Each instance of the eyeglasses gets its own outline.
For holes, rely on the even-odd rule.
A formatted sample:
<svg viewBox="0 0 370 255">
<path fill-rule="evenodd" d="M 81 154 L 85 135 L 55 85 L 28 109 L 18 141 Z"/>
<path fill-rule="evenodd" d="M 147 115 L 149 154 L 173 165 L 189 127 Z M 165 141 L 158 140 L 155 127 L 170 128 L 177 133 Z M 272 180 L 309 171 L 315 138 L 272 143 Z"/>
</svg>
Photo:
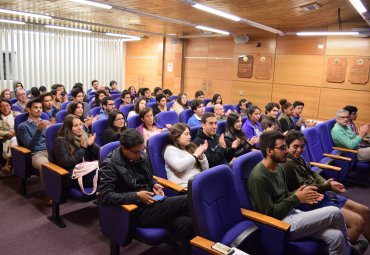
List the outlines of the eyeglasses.
<svg viewBox="0 0 370 255">
<path fill-rule="evenodd" d="M 283 145 L 279 147 L 273 147 L 283 152 L 287 150 L 288 149 L 287 145 Z"/>
<path fill-rule="evenodd" d="M 113 106 L 114 106 L 114 103 L 110 104 L 108 104 L 106 105 Z"/>
<path fill-rule="evenodd" d="M 348 116 L 340 116 L 337 118 L 344 119 L 348 119 L 350 117 Z"/>
<path fill-rule="evenodd" d="M 140 153 L 144 152 L 144 148 L 143 150 L 136 151 L 130 148 L 131 149 L 128 149 L 131 153 L 136 154 L 142 154 Z"/>
<path fill-rule="evenodd" d="M 126 119 L 122 118 L 118 118 L 113 121 L 122 121 L 123 120 L 124 121 Z"/>
</svg>

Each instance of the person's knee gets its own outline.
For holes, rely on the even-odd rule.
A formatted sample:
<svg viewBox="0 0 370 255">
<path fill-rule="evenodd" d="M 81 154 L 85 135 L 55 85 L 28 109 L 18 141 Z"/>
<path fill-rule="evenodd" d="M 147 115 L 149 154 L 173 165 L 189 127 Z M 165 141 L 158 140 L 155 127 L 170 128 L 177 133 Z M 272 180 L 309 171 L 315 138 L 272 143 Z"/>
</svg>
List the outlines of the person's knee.
<svg viewBox="0 0 370 255">
<path fill-rule="evenodd" d="M 330 217 L 340 220 L 344 220 L 342 213 L 340 209 L 334 206 L 326 206 L 328 207 L 324 207 L 326 208 L 326 212 L 328 216 L 329 217 Z"/>
</svg>

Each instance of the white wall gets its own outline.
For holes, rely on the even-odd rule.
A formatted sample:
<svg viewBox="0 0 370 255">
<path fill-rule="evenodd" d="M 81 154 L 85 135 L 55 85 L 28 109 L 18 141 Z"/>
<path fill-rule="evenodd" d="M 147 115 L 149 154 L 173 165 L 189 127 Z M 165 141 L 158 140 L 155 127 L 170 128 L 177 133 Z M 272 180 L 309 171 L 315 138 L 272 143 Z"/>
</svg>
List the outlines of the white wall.
<svg viewBox="0 0 370 255">
<path fill-rule="evenodd" d="M 38 87 L 42 85 L 50 89 L 51 85 L 57 83 L 63 84 L 66 88 L 68 92 L 75 82 L 83 82 L 85 89 L 90 88 L 91 81 L 95 79 L 101 84 L 108 86 L 111 79 L 118 82 L 120 89 L 124 88 L 125 74 L 125 64 L 124 59 L 126 48 L 125 43 L 120 40 L 113 37 L 109 37 L 99 33 L 85 33 L 65 31 L 46 28 L 42 26 L 24 25 L 17 25 L 0 23 L 0 48 L 5 55 L 5 66 L 3 63 L 3 54 L 0 54 L 0 89 L 8 88 L 12 90 L 13 86 L 13 81 L 20 81 L 27 90 L 34 86 Z M 7 70 L 12 69 L 12 75 L 5 80 L 3 73 L 5 67 Z M 9 52 L 12 61 L 9 60 Z"/>
</svg>

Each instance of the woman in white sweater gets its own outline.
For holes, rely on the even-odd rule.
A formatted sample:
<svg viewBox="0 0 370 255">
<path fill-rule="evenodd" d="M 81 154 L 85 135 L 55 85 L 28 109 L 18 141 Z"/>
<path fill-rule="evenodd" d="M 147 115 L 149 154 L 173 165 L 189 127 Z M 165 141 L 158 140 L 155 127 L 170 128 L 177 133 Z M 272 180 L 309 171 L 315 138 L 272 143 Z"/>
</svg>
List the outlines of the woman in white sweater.
<svg viewBox="0 0 370 255">
<path fill-rule="evenodd" d="M 195 175 L 201 171 L 209 168 L 208 162 L 206 157 L 204 153 L 208 146 L 207 140 L 202 146 L 201 144 L 198 148 L 194 143 L 191 143 L 191 139 L 190 130 L 189 126 L 183 123 L 176 123 L 170 130 L 170 143 L 165 149 L 164 154 L 165 166 L 168 180 L 169 180 L 184 187 L 187 187 L 188 180 Z"/>
</svg>

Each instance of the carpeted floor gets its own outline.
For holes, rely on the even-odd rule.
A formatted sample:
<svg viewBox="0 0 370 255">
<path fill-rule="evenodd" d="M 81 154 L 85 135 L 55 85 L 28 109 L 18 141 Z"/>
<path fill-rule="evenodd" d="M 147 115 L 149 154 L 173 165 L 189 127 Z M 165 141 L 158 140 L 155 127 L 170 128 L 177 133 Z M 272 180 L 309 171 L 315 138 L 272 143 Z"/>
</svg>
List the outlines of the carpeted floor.
<svg viewBox="0 0 370 255">
<path fill-rule="evenodd" d="M 19 180 L 13 176 L 0 179 L 0 254 L 13 255 L 23 254 L 42 255 L 48 254 L 59 255 L 71 254 L 72 255 L 98 255 L 109 254 L 109 241 L 101 234 L 99 225 L 97 209 L 96 205 L 92 202 L 84 203 L 69 201 L 61 206 L 61 214 L 68 227 L 60 229 L 45 218 L 50 214 L 52 208 L 43 206 L 42 200 L 43 194 L 39 178 L 35 177 L 31 178 L 28 182 L 28 187 L 31 198 L 27 199 L 21 196 L 18 192 Z M 149 255 L 159 254 L 164 255 L 174 255 L 179 254 L 179 248 L 163 244 L 157 247 L 151 247 L 139 242 L 135 241 L 130 245 L 121 249 L 121 254 L 134 255 L 138 254 Z M 370 206 L 370 187 L 351 186 L 348 190 L 345 195 L 352 199 L 365 205 Z M 370 247 L 365 254 L 370 255 Z"/>
</svg>

